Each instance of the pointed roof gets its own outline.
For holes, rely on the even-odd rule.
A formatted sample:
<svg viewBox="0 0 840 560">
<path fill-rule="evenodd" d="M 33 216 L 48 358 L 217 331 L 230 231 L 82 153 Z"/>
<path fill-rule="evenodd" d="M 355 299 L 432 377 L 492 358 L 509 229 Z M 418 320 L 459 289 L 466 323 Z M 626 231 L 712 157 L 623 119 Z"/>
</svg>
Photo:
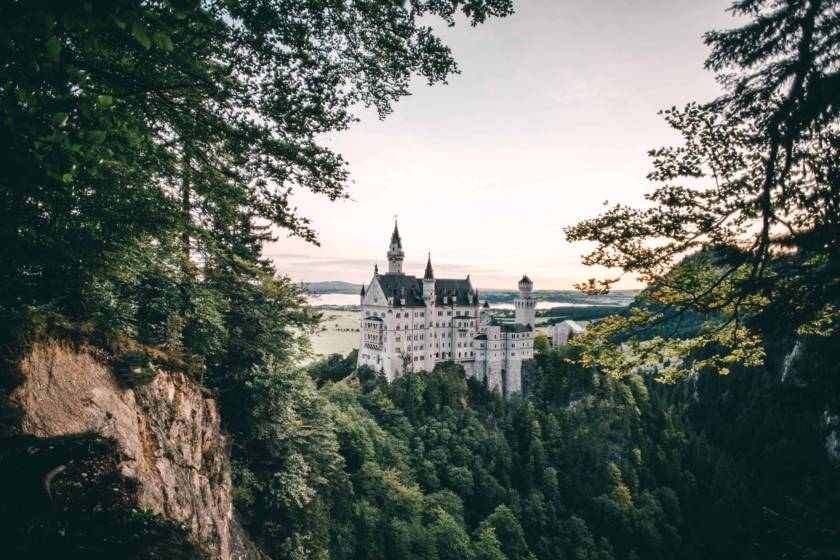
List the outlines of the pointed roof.
<svg viewBox="0 0 840 560">
<path fill-rule="evenodd" d="M 401 243 L 401 238 L 398 229 L 397 220 L 395 219 L 394 229 L 392 233 L 391 241 L 391 245 L 395 245 L 400 248 L 402 248 Z"/>
<path fill-rule="evenodd" d="M 360 295 L 363 296 L 365 295 L 365 288 L 364 284 L 362 284 L 361 289 Z"/>
<path fill-rule="evenodd" d="M 522 278 L 519 282 L 520 283 L 533 283 L 531 280 L 527 275 L 528 274 L 524 274 Z"/>
<path fill-rule="evenodd" d="M 429 254 L 425 271 L 424 278 L 425 279 L 434 279 L 434 276 L 430 258 L 430 252 Z"/>
</svg>

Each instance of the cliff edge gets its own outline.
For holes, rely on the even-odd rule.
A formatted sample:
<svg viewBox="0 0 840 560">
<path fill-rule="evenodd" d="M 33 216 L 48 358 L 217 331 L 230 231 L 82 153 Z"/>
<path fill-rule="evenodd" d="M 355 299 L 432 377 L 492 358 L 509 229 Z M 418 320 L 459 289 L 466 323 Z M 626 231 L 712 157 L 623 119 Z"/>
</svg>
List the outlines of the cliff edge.
<svg viewBox="0 0 840 560">
<path fill-rule="evenodd" d="M 12 392 L 12 399 L 22 408 L 21 432 L 44 438 L 91 432 L 114 441 L 119 455 L 118 466 L 120 474 L 136 483 L 136 506 L 183 524 L 197 542 L 215 558 L 226 560 L 259 558 L 260 554 L 245 536 L 233 513 L 228 445 L 222 430 L 216 402 L 205 395 L 200 386 L 182 373 L 160 371 L 149 384 L 131 388 L 123 388 L 109 369 L 88 348 L 75 349 L 55 339 L 35 343 L 21 360 L 20 369 L 25 381 Z"/>
</svg>

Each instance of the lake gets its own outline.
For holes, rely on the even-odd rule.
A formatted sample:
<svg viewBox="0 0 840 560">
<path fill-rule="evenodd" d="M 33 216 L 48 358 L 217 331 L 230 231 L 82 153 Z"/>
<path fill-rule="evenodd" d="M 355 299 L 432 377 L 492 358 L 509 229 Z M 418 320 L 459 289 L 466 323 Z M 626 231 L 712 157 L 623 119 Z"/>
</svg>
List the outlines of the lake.
<svg viewBox="0 0 840 560">
<path fill-rule="evenodd" d="M 324 306 L 342 306 L 359 305 L 361 296 L 353 294 L 328 293 L 322 294 L 313 294 L 308 297 L 311 304 L 317 307 Z M 540 310 L 549 309 L 556 307 L 589 307 L 595 305 L 605 305 L 600 303 L 574 303 L 558 301 L 538 301 L 536 309 Z M 493 309 L 506 310 L 511 310 L 516 309 L 512 303 L 494 303 L 489 306 Z"/>
</svg>

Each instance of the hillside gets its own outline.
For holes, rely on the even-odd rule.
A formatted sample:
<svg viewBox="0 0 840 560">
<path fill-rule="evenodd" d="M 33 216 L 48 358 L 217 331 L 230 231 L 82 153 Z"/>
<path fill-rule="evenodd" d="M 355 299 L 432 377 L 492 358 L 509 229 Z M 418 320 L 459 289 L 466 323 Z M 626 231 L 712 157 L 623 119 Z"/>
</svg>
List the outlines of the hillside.
<svg viewBox="0 0 840 560">
<path fill-rule="evenodd" d="M 362 285 L 339 281 L 324 281 L 320 282 L 312 282 L 304 284 L 305 289 L 309 292 L 316 294 L 330 293 L 349 294 L 357 295 L 360 291 Z"/>
</svg>

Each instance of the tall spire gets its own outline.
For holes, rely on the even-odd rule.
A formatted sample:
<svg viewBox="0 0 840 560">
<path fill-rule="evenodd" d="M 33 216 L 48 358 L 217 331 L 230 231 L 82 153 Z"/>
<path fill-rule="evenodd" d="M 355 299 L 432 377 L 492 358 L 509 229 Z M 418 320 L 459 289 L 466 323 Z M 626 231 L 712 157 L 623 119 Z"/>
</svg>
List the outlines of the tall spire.
<svg viewBox="0 0 840 560">
<path fill-rule="evenodd" d="M 395 216 L 394 230 L 393 230 L 390 243 L 392 247 L 402 248 L 401 242 L 401 238 L 399 233 L 397 221 Z"/>
<path fill-rule="evenodd" d="M 429 253 L 426 267 L 424 277 L 424 279 L 434 279 L 434 276 L 430 257 L 430 253 Z"/>
<path fill-rule="evenodd" d="M 388 264 L 389 262 L 388 270 L 389 274 L 402 274 L 402 265 L 404 258 L 404 253 L 402 248 L 400 235 L 398 229 L 397 222 L 395 217 L 394 229 L 392 234 L 388 252 L 387 251 Z"/>
</svg>

